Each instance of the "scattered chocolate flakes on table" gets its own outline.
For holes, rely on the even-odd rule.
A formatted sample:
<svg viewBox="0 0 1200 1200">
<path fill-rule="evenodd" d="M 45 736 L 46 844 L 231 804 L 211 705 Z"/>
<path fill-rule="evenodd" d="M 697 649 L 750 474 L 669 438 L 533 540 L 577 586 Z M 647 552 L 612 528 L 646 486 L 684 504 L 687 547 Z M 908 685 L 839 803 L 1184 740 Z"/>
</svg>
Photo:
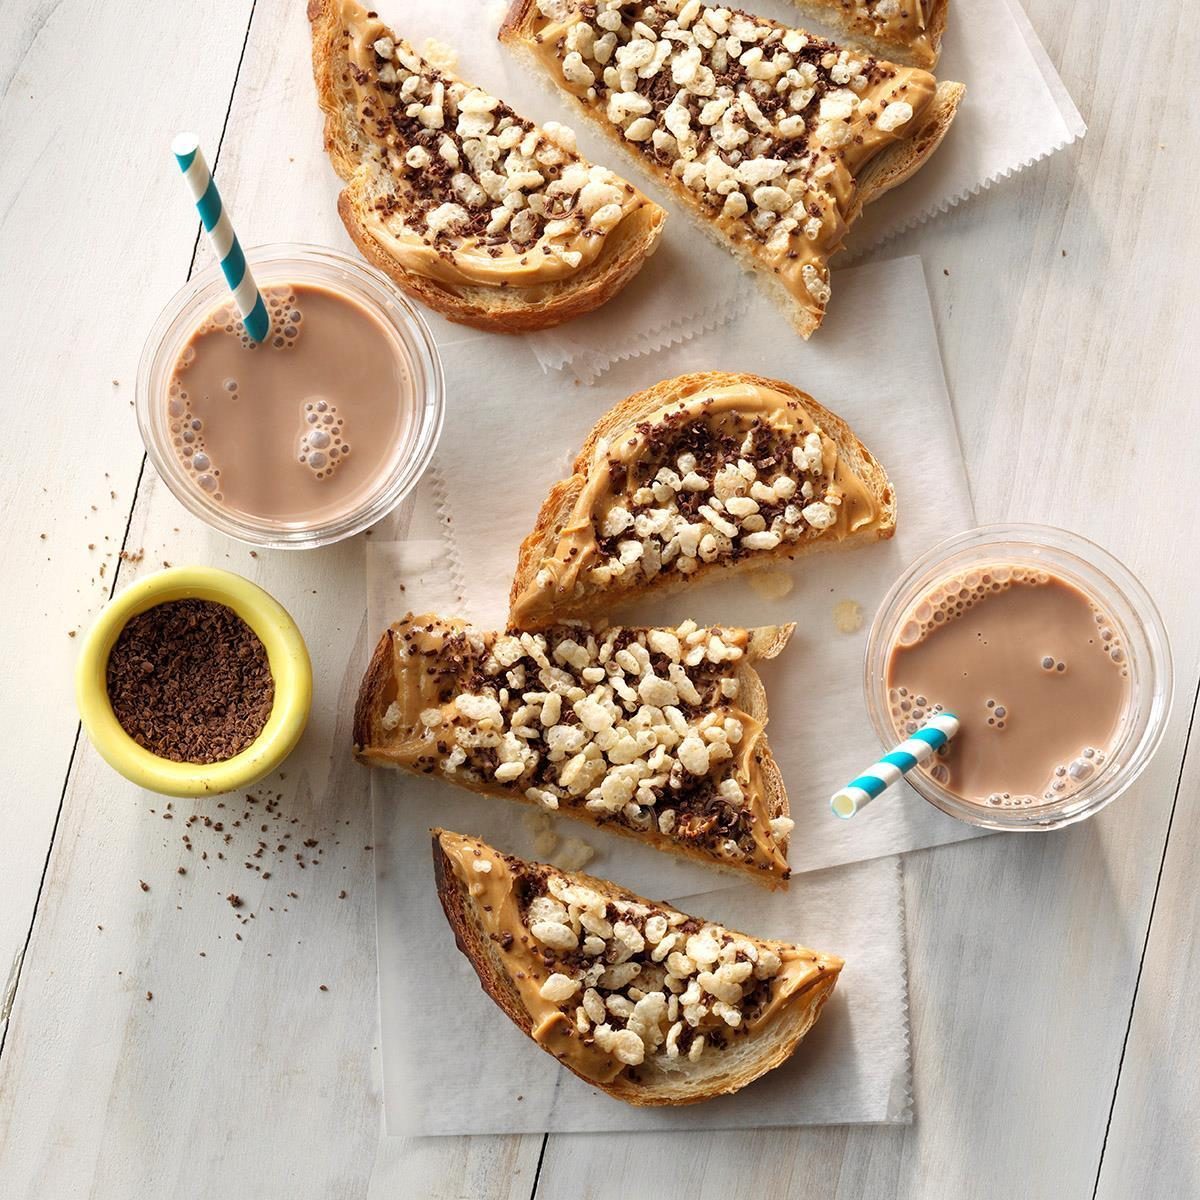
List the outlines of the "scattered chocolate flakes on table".
<svg viewBox="0 0 1200 1200">
<path fill-rule="evenodd" d="M 294 872 L 321 862 L 343 859 L 352 848 L 342 843 L 339 827 L 353 824 L 342 817 L 326 825 L 317 813 L 308 812 L 305 797 L 285 797 L 284 792 L 260 785 L 252 791 L 196 799 L 190 813 L 180 801 L 168 800 L 144 810 L 158 819 L 172 814 L 184 824 L 179 836 L 184 850 L 194 856 L 186 867 L 175 860 L 176 887 L 170 890 L 170 903 L 182 912 L 186 885 L 195 881 L 205 899 L 220 898 L 239 930 L 256 922 L 256 916 L 290 912 L 288 906 L 268 902 L 299 883 Z M 305 890 L 306 902 L 327 903 L 330 899 L 345 900 L 350 893 L 336 884 L 327 891 L 321 887 Z M 275 876 L 277 882 L 256 892 L 253 883 L 246 883 L 245 871 L 253 871 L 264 885 Z M 290 814 L 284 806 L 291 800 L 302 805 L 303 816 Z M 302 893 L 292 890 L 286 892 L 288 900 L 299 901 Z M 236 928 L 232 940 L 249 943 Z M 201 883 L 207 878 L 218 887 L 211 891 Z M 143 891 L 150 891 L 150 882 L 138 880 Z M 351 869 L 349 861 L 340 861 L 341 871 Z M 230 846 L 228 857 L 215 847 Z M 221 871 L 236 869 L 238 879 Z M 207 951 L 196 948 L 200 957 L 207 957 Z M 284 780 L 285 772 L 279 772 L 276 779 Z M 163 837 L 164 849 L 172 843 Z"/>
</svg>

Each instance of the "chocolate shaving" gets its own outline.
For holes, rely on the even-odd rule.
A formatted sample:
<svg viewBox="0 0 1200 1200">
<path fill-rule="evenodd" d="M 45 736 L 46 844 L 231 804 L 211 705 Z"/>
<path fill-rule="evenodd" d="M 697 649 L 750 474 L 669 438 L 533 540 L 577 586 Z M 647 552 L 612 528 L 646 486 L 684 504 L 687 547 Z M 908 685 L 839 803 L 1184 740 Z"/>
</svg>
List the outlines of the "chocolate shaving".
<svg viewBox="0 0 1200 1200">
<path fill-rule="evenodd" d="M 250 745 L 264 729 L 274 702 L 274 683 L 262 641 L 230 607 L 210 601 L 190 599 L 164 603 L 135 616 L 123 629 L 109 657 L 106 673 L 107 692 L 119 724 L 137 743 L 158 756 L 172 761 L 205 764 L 230 759 Z"/>
</svg>

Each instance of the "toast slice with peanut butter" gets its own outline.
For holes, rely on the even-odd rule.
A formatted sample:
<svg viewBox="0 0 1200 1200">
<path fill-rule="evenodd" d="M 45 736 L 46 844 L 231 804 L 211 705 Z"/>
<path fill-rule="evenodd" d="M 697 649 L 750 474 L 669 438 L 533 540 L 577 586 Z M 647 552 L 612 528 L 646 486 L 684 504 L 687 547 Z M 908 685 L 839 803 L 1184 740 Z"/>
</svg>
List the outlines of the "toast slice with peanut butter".
<svg viewBox="0 0 1200 1200">
<path fill-rule="evenodd" d="M 563 90 L 575 107 L 665 186 L 713 240 L 729 249 L 784 309 L 806 339 L 821 325 L 830 296 L 829 264 L 865 205 L 908 178 L 929 158 L 948 130 L 964 92 L 962 84 L 939 82 L 926 71 L 893 63 L 757 16 L 689 0 L 513 0 L 499 37 Z"/>
<path fill-rule="evenodd" d="M 433 854 L 438 894 L 460 950 L 468 957 L 485 991 L 526 1035 L 581 1079 L 635 1106 L 687 1105 L 737 1091 L 790 1059 L 830 998 L 844 961 L 791 943 L 752 937 L 641 897 L 605 880 L 505 855 L 477 839 L 433 829 Z"/>
<path fill-rule="evenodd" d="M 412 296 L 456 322 L 505 333 L 542 329 L 587 313 L 613 297 L 634 277 L 657 246 L 666 213 L 625 180 L 579 156 L 572 131 L 554 122 L 538 128 L 493 96 L 455 77 L 448 62 L 423 57 L 356 0 L 309 0 L 318 101 L 325 114 L 325 144 L 336 171 L 346 183 L 337 211 L 362 254 Z"/>
<path fill-rule="evenodd" d="M 591 619 L 623 603 L 808 553 L 891 538 L 896 524 L 896 498 L 885 471 L 844 421 L 791 384 L 748 374 L 705 372 L 668 379 L 619 403 L 596 424 L 573 465 L 573 475 L 554 485 L 521 549 L 510 597 L 509 625 L 525 630 L 568 619 Z"/>
<path fill-rule="evenodd" d="M 364 763 L 433 776 L 479 793 L 529 803 L 778 889 L 787 883 L 787 840 L 793 826 L 781 776 L 766 739 L 767 701 L 754 663 L 775 657 L 786 645 L 794 626 L 756 628 L 698 627 L 691 621 L 672 629 L 560 626 L 537 633 L 478 632 L 459 620 L 410 614 L 384 632 L 361 684 L 354 723 L 355 754 Z"/>
</svg>

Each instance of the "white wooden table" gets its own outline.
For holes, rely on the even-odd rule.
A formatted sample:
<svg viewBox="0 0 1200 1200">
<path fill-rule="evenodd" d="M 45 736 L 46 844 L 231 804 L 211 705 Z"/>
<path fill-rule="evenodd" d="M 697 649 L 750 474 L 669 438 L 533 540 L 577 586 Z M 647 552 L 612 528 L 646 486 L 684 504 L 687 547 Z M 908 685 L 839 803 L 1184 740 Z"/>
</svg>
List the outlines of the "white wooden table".
<svg viewBox="0 0 1200 1200">
<path fill-rule="evenodd" d="M 889 252 L 923 254 L 979 518 L 1050 521 L 1091 535 L 1133 565 L 1161 604 L 1174 641 L 1179 698 L 1163 749 L 1137 789 L 1094 821 L 1057 835 L 989 838 L 910 856 L 906 877 L 917 1119 L 909 1128 L 846 1128 L 675 1136 L 485 1137 L 405 1142 L 381 1137 L 369 812 L 363 775 L 348 761 L 346 716 L 367 636 L 361 608 L 363 539 L 319 555 L 259 554 L 201 530 L 146 469 L 131 407 L 136 360 L 149 322 L 191 268 L 196 230 L 164 151 L 177 126 L 197 128 L 246 239 L 344 242 L 317 133 L 302 4 L 289 0 L 191 0 L 189 4 L 8 0 L 0 7 L 0 489 L 3 517 L 0 856 L 0 1197 L 277 1197 L 882 1197 L 1200 1197 L 1200 960 L 1189 940 L 1200 919 L 1197 751 L 1187 743 L 1200 680 L 1197 369 L 1199 122 L 1192 68 L 1200 55 L 1200 7 L 1188 0 L 1028 0 L 1029 15 L 1091 127 L 1086 140 L 894 243 Z M 173 806 L 122 783 L 78 735 L 71 693 L 74 639 L 113 590 L 166 561 L 224 564 L 263 583 L 297 616 L 312 649 L 321 701 L 303 751 L 270 786 L 278 805 Z M 259 835 L 271 843 L 263 859 L 242 865 Z M 225 830 L 186 820 L 199 811 Z"/>
</svg>

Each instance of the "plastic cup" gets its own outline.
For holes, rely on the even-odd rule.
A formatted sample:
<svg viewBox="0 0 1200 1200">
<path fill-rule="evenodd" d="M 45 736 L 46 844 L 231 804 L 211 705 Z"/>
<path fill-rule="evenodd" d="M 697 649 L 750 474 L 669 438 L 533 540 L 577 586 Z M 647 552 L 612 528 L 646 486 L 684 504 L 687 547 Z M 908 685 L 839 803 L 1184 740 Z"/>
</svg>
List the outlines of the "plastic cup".
<svg viewBox="0 0 1200 1200">
<path fill-rule="evenodd" d="M 1048 526 L 1013 524 L 982 526 L 942 542 L 916 560 L 892 587 L 874 618 L 868 637 L 864 667 L 864 692 L 870 719 L 883 747 L 891 747 L 898 738 L 889 713 L 887 671 L 891 649 L 912 608 L 944 578 L 971 570 L 1006 564 L 1036 567 L 1061 577 L 1095 599 L 1122 638 L 1130 674 L 1129 704 L 1106 761 L 1091 779 L 1062 799 L 1009 809 L 970 801 L 947 789 L 919 766 L 904 777 L 923 798 L 948 814 L 974 825 L 995 829 L 1042 830 L 1058 828 L 1088 818 L 1127 790 L 1148 764 L 1164 735 L 1173 697 L 1173 671 L 1167 632 L 1153 600 L 1133 573 L 1108 552 L 1079 535 Z"/>
<path fill-rule="evenodd" d="M 372 313 L 394 340 L 397 354 L 405 361 L 412 383 L 411 407 L 386 468 L 379 473 L 375 487 L 354 506 L 317 523 L 290 522 L 258 517 L 228 508 L 196 487 L 172 447 L 166 396 L 179 354 L 207 314 L 229 299 L 227 285 L 217 264 L 201 272 L 171 299 L 150 332 L 140 362 L 136 394 L 136 411 L 140 431 L 152 465 L 182 505 L 214 529 L 253 545 L 277 548 L 309 548 L 340 541 L 369 527 L 391 512 L 414 488 L 430 462 L 442 428 L 445 401 L 442 363 L 430 330 L 413 304 L 380 272 L 356 259 L 332 249 L 294 244 L 279 244 L 254 248 L 245 253 L 261 289 L 277 284 L 310 284 L 343 294 Z"/>
</svg>

